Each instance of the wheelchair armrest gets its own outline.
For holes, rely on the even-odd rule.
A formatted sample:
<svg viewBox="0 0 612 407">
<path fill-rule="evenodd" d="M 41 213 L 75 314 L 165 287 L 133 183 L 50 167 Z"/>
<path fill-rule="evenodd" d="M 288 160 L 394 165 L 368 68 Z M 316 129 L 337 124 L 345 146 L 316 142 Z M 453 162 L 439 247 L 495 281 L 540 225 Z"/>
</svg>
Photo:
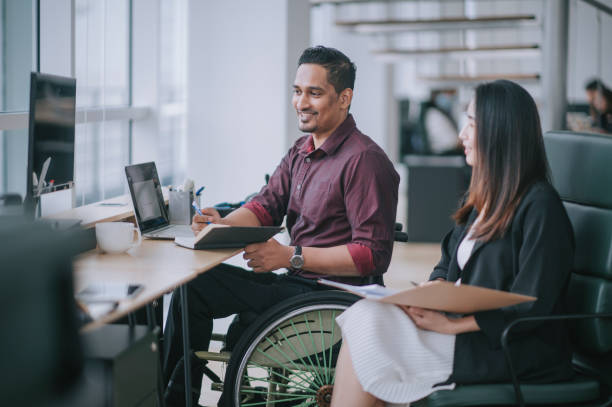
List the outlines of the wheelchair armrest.
<svg viewBox="0 0 612 407">
<path fill-rule="evenodd" d="M 402 232 L 403 227 L 402 223 L 400 223 L 396 222 L 394 228 L 394 241 L 405 242 L 409 241 L 408 240 L 408 235 L 406 232 Z"/>
<path fill-rule="evenodd" d="M 530 317 L 526 317 L 518 318 L 509 323 L 504 329 L 501 336 L 501 345 L 504 353 L 515 392 L 517 403 L 520 407 L 524 407 L 524 402 L 518 379 L 514 370 L 509 349 L 508 340 L 510 331 L 516 326 L 522 323 L 529 322 L 559 321 L 564 320 L 586 319 L 599 318 L 612 318 L 612 313 L 596 313 L 594 314 L 570 314 Z"/>
</svg>

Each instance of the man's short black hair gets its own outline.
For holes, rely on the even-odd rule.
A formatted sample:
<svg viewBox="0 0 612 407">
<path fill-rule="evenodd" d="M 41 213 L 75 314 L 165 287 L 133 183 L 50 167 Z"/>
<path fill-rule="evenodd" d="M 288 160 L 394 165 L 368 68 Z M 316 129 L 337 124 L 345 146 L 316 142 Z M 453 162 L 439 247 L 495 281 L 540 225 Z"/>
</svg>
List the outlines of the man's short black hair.
<svg viewBox="0 0 612 407">
<path fill-rule="evenodd" d="M 585 85 L 585 90 L 591 91 L 595 91 L 602 88 L 605 88 L 601 80 L 597 79 L 590 79 Z"/>
<path fill-rule="evenodd" d="M 325 47 L 320 45 L 313 47 L 307 48 L 300 57 L 298 63 L 298 67 L 303 64 L 317 64 L 323 66 L 327 71 L 327 81 L 332 84 L 338 94 L 347 88 L 353 89 L 356 75 L 356 65 L 344 54 L 337 49 Z"/>
</svg>

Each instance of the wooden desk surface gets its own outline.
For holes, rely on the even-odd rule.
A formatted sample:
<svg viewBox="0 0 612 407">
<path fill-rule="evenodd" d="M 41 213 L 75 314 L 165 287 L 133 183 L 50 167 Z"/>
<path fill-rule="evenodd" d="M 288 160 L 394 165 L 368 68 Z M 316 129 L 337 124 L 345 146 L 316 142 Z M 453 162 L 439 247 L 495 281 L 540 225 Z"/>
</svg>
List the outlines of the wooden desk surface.
<svg viewBox="0 0 612 407">
<path fill-rule="evenodd" d="M 134 216 L 134 210 L 130 193 L 124 195 L 78 207 L 62 212 L 46 216 L 45 219 L 80 219 L 84 228 L 90 228 L 94 227 L 96 223 L 103 222 L 120 221 Z M 163 186 L 162 191 L 165 203 L 168 203 L 168 188 Z"/>
<path fill-rule="evenodd" d="M 134 298 L 120 302 L 118 308 L 101 318 L 85 326 L 83 330 L 90 330 L 102 325 L 116 320 L 160 297 L 164 294 L 193 279 L 199 274 L 204 272 L 242 251 L 242 249 L 194 250 L 183 248 L 176 245 L 172 241 L 152 240 L 144 239 L 140 246 L 121 254 L 102 254 L 94 250 L 85 253 L 76 258 L 74 263 L 75 275 L 75 287 L 77 291 L 94 282 L 119 282 L 144 284 L 144 290 Z"/>
</svg>

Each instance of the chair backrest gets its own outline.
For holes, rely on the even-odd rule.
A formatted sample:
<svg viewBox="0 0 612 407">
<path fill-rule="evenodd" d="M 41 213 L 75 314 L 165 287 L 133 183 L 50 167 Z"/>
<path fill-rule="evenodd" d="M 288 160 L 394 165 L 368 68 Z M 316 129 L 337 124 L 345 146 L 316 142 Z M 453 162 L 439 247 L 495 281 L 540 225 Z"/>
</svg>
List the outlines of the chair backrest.
<svg viewBox="0 0 612 407">
<path fill-rule="evenodd" d="M 3 405 L 41 405 L 62 396 L 71 387 L 81 371 L 83 361 L 77 326 L 72 278 L 71 256 L 78 243 L 73 240 L 80 237 L 68 235 L 64 232 L 52 231 L 48 226 L 4 219 L 0 224 L 0 324 L 2 331 L 0 338 L 0 395 Z"/>
<path fill-rule="evenodd" d="M 567 296 L 568 310 L 573 313 L 612 313 L 612 137 L 603 135 L 562 131 L 546 132 L 544 139 L 554 185 L 563 200 L 574 230 L 576 246 L 574 265 Z M 573 325 L 574 339 L 579 350 L 587 353 L 604 354 L 612 351 L 612 321 L 601 319 L 587 319 Z"/>
</svg>

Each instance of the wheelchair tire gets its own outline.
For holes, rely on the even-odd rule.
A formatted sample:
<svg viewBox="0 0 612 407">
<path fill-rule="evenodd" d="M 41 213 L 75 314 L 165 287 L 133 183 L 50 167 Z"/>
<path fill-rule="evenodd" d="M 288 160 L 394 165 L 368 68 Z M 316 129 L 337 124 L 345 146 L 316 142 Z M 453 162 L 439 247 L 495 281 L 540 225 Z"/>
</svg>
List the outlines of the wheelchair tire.
<svg viewBox="0 0 612 407">
<path fill-rule="evenodd" d="M 224 386 L 225 398 L 230 406 L 274 406 L 278 407 L 297 406 L 329 406 L 334 380 L 334 370 L 341 342 L 341 332 L 334 319 L 361 297 L 346 292 L 330 290 L 307 293 L 285 300 L 261 315 L 245 332 L 236 346 L 229 361 Z"/>
</svg>

